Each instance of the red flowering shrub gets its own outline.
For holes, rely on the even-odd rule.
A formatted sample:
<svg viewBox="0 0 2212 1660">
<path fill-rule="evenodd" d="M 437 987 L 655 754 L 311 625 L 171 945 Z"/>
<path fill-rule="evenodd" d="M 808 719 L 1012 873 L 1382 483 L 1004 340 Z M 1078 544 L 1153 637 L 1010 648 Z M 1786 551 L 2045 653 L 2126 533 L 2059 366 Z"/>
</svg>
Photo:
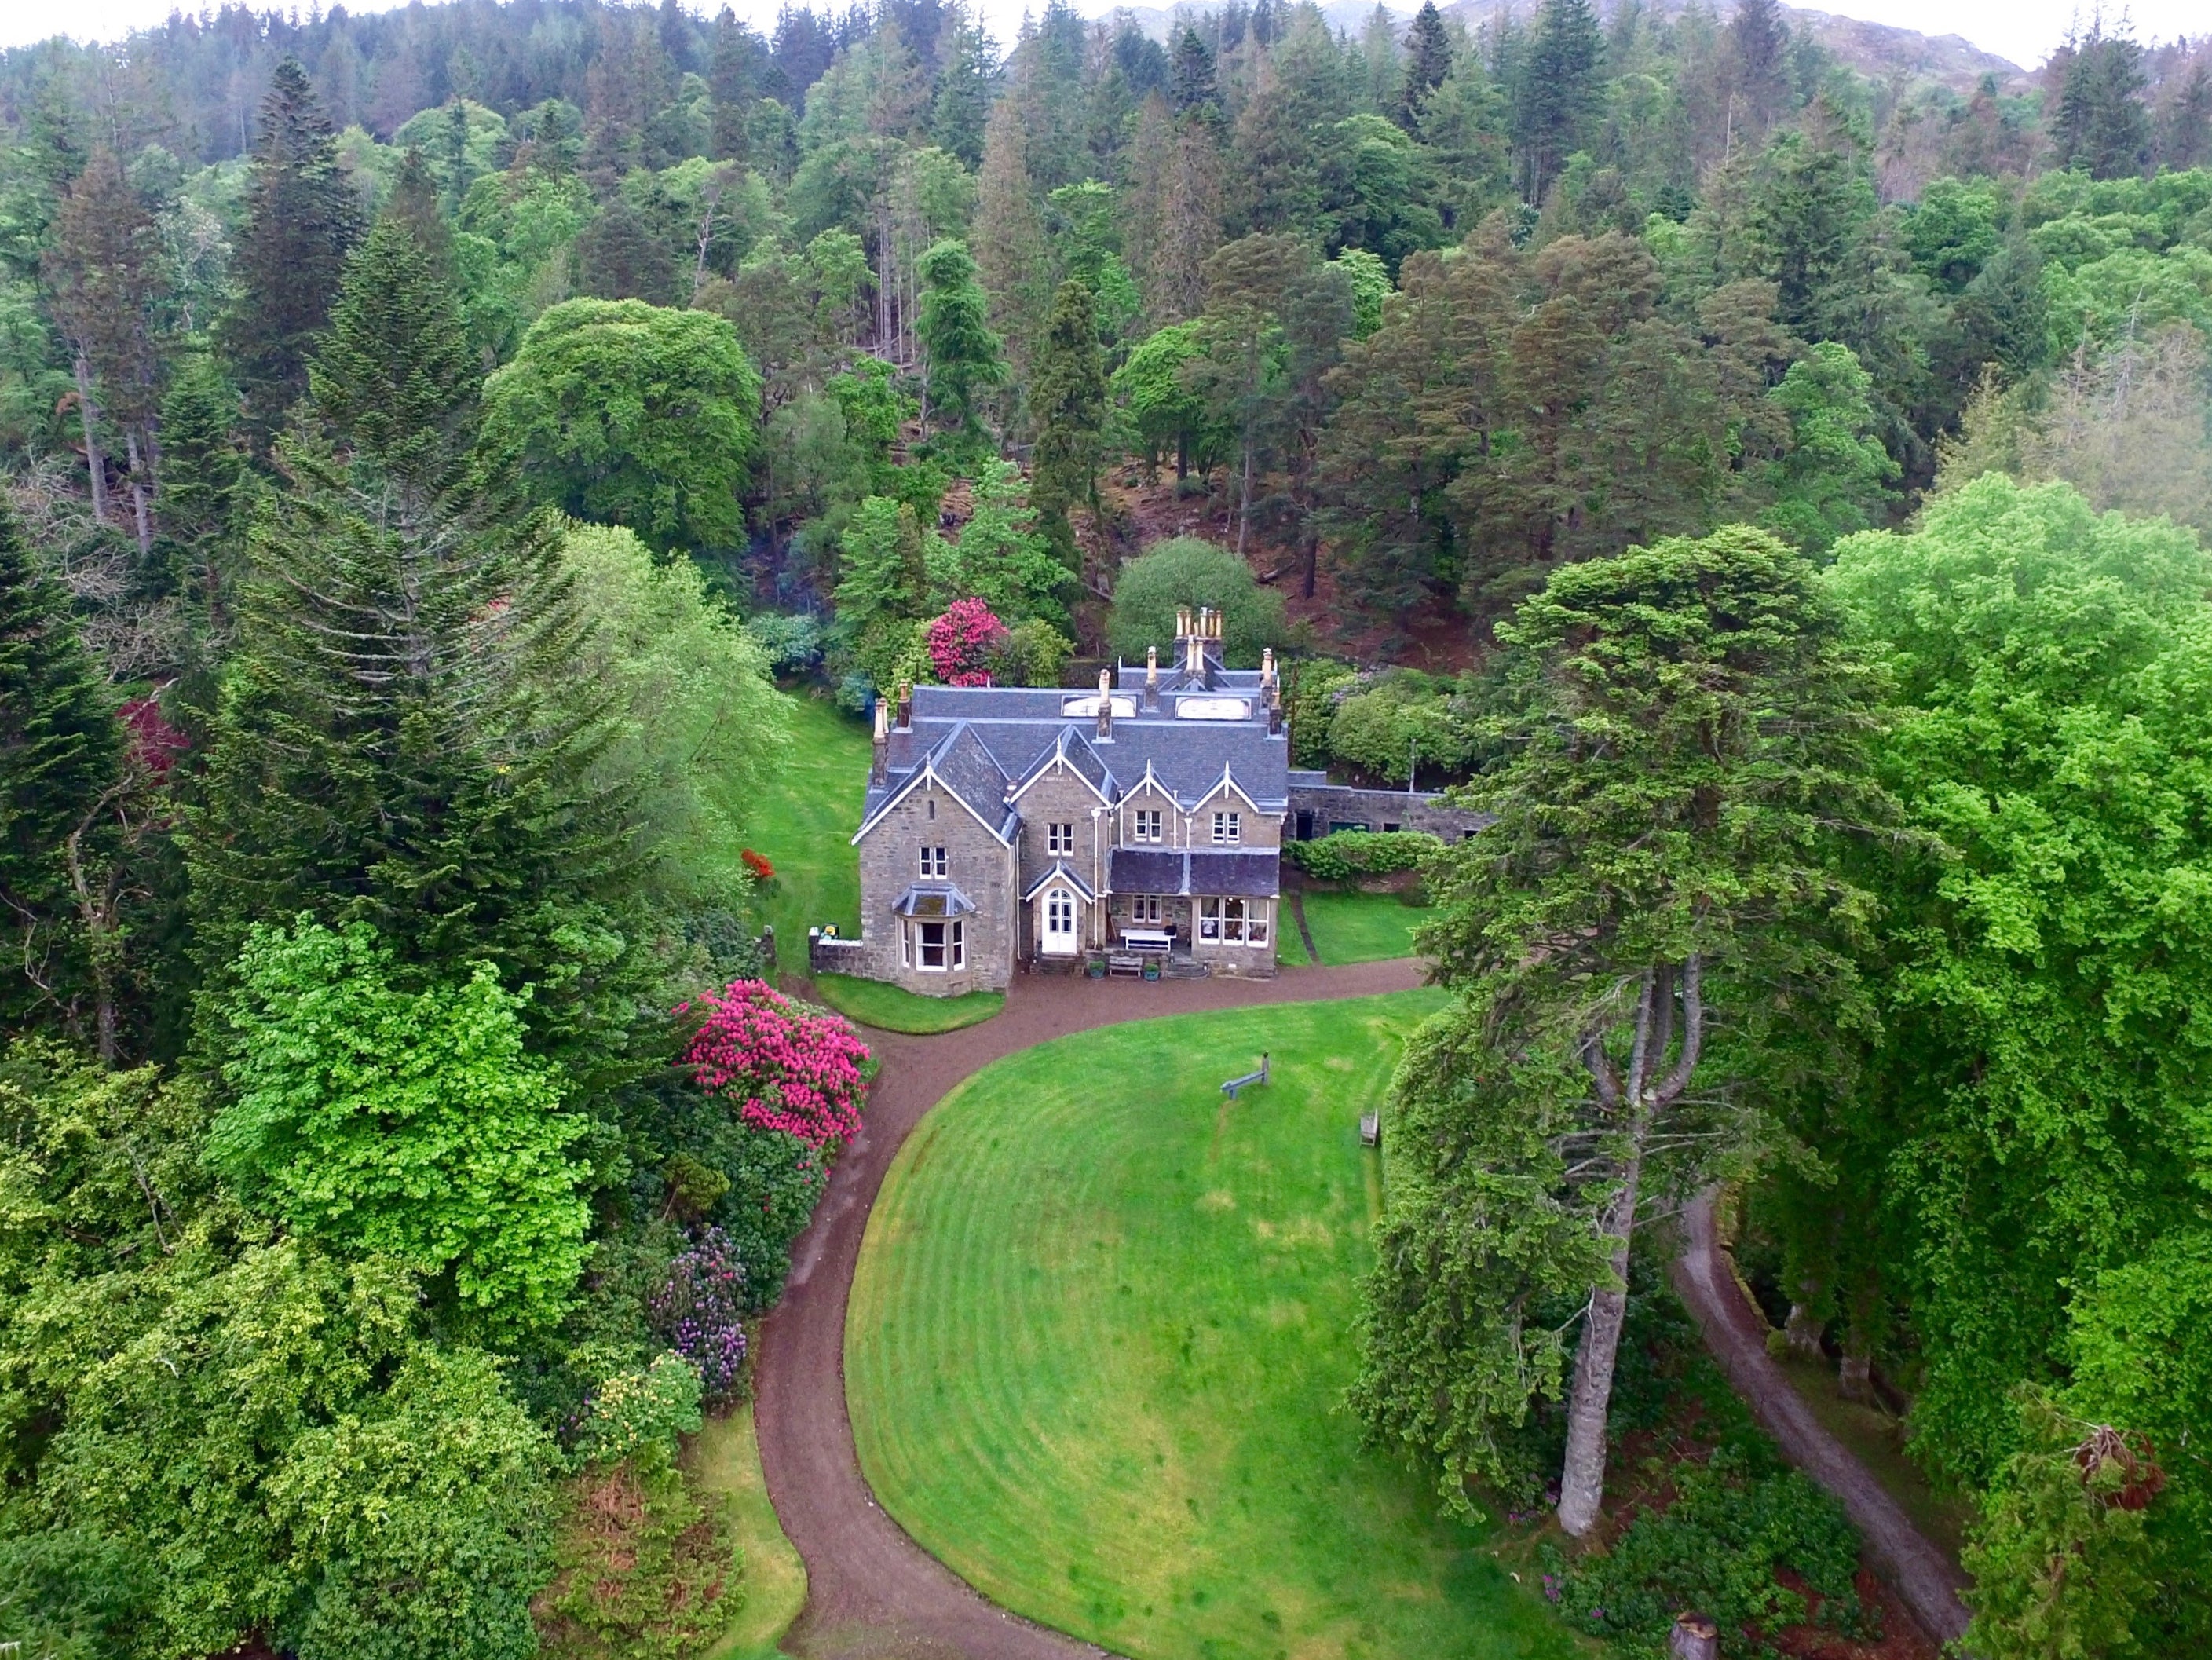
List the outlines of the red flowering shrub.
<svg viewBox="0 0 2212 1660">
<path fill-rule="evenodd" d="M 869 1052 L 848 1022 L 830 1013 L 812 1012 L 793 1003 L 758 980 L 733 981 L 722 994 L 699 1000 L 706 1018 L 683 1057 L 702 1087 L 738 1103 L 740 1119 L 750 1125 L 787 1134 L 817 1147 L 834 1140 L 848 1142 L 859 1129 Z"/>
<path fill-rule="evenodd" d="M 957 601 L 927 626 L 926 645 L 932 665 L 940 681 L 953 686 L 975 686 L 988 684 L 990 655 L 1009 631 L 982 599 L 972 597 Z"/>
<path fill-rule="evenodd" d="M 750 848 L 744 848 L 741 850 L 741 861 L 755 878 L 763 883 L 774 879 L 775 872 L 772 863 L 766 856 Z"/>
</svg>

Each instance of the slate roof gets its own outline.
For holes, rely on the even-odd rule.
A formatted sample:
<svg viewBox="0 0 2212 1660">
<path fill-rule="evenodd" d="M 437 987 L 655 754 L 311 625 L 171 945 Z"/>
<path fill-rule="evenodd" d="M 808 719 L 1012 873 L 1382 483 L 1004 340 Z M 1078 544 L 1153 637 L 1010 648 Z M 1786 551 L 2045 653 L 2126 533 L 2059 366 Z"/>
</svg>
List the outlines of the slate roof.
<svg viewBox="0 0 2212 1660">
<path fill-rule="evenodd" d="M 1112 802 L 1142 781 L 1148 769 L 1186 810 L 1218 788 L 1225 772 L 1261 811 L 1283 812 L 1288 807 L 1288 745 L 1284 733 L 1269 733 L 1255 671 L 1213 671 L 1213 691 L 1247 695 L 1253 707 L 1249 718 L 1236 721 L 1177 719 L 1174 695 L 1163 694 L 1160 709 L 1114 716 L 1110 739 L 1097 738 L 1094 716 L 1061 717 L 1062 698 L 1083 694 L 1058 689 L 915 687 L 911 725 L 890 733 L 885 786 L 866 794 L 862 830 L 915 781 L 924 766 L 1006 840 L 1019 822 L 1006 803 L 1016 785 L 1060 755 Z"/>
<path fill-rule="evenodd" d="M 977 907 L 958 886 L 949 884 L 915 884 L 907 887 L 891 906 L 895 913 L 902 916 L 957 916 L 974 913 Z"/>
<path fill-rule="evenodd" d="M 1276 896 L 1279 885 L 1279 855 L 1273 850 L 1264 852 L 1188 849 L 1115 848 L 1111 854 L 1109 885 L 1115 892 L 1185 896 L 1200 895 L 1267 897 Z"/>
<path fill-rule="evenodd" d="M 1056 880 L 1073 887 L 1085 902 L 1096 900 L 1097 896 L 1089 885 L 1074 868 L 1063 860 L 1055 860 L 1051 866 L 1036 878 L 1019 897 L 1025 902 L 1033 899 L 1037 892 L 1048 884 Z"/>
</svg>

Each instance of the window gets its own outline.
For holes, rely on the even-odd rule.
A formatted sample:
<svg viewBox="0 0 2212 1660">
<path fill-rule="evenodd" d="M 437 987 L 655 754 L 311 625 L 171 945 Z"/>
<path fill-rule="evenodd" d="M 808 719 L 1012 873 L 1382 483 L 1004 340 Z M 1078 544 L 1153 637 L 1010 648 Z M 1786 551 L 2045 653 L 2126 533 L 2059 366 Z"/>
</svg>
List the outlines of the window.
<svg viewBox="0 0 2212 1660">
<path fill-rule="evenodd" d="M 1162 812 L 1158 809 L 1137 809 L 1133 815 L 1133 839 L 1139 842 L 1158 842 L 1164 840 L 1162 826 Z"/>
<path fill-rule="evenodd" d="M 1401 830 L 1401 824 L 1397 823 L 1386 821 L 1383 824 L 1382 829 L 1384 833 L 1398 833 Z"/>
<path fill-rule="evenodd" d="M 1054 854 L 1072 854 L 1075 850 L 1075 825 L 1072 823 L 1051 823 L 1047 825 L 1048 853 Z"/>
<path fill-rule="evenodd" d="M 1241 844 L 1241 812 L 1217 812 L 1212 816 L 1212 842 L 1218 844 Z"/>
<path fill-rule="evenodd" d="M 919 949 L 919 966 L 923 971 L 938 972 L 964 968 L 964 927 L 960 920 L 946 921 L 923 921 L 915 924 Z"/>
<path fill-rule="evenodd" d="M 1199 936 L 1201 939 L 1258 945 L 1265 944 L 1270 935 L 1267 902 L 1231 897 L 1203 897 L 1199 902 Z"/>
<path fill-rule="evenodd" d="M 946 847 L 940 846 L 923 846 L 920 850 L 919 874 L 924 879 L 945 877 L 950 873 Z"/>
<path fill-rule="evenodd" d="M 1162 919 L 1162 897 L 1158 895 L 1134 895 L 1129 898 L 1129 921 L 1134 924 L 1157 926 Z"/>
<path fill-rule="evenodd" d="M 933 821 L 936 816 L 936 803 L 933 797 L 927 797 L 926 800 L 926 816 L 928 820 Z"/>
</svg>

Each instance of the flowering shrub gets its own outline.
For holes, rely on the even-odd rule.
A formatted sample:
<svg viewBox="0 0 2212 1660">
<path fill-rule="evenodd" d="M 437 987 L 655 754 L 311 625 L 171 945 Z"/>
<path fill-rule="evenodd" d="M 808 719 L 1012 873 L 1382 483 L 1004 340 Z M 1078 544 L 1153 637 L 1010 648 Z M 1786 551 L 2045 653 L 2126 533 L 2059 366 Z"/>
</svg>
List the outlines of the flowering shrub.
<svg viewBox="0 0 2212 1660">
<path fill-rule="evenodd" d="M 869 1053 L 849 1024 L 837 1016 L 799 1006 L 758 980 L 733 981 L 722 994 L 699 1000 L 706 1017 L 683 1057 L 703 1088 L 738 1103 L 740 1120 L 758 1128 L 780 1131 L 818 1147 L 850 1140 L 859 1128 Z M 686 1002 L 676 1012 L 688 1012 L 693 1006 Z"/>
<path fill-rule="evenodd" d="M 757 880 L 764 883 L 774 879 L 775 872 L 772 863 L 766 856 L 750 848 L 743 848 L 740 854 L 741 861 Z"/>
<path fill-rule="evenodd" d="M 686 1358 L 665 1352 L 640 1370 L 619 1373 L 605 1380 L 591 1397 L 575 1450 L 580 1463 L 606 1466 L 635 1456 L 654 1465 L 672 1464 L 678 1451 L 678 1435 L 698 1432 L 702 1424 L 701 1372 Z"/>
<path fill-rule="evenodd" d="M 971 598 L 957 601 L 927 626 L 926 642 L 930 661 L 939 680 L 951 686 L 975 686 L 988 684 L 991 655 L 1008 630 L 981 599 Z"/>
<path fill-rule="evenodd" d="M 747 1347 L 739 1316 L 744 1304 L 746 1276 L 739 1256 L 720 1229 L 709 1229 L 693 1246 L 672 1261 L 661 1288 L 649 1299 L 648 1310 L 654 1331 L 674 1352 L 697 1369 L 706 1402 L 715 1405 L 735 1395 Z"/>
<path fill-rule="evenodd" d="M 165 779 L 175 762 L 189 750 L 190 743 L 185 732 L 166 721 L 155 699 L 142 697 L 126 700 L 118 708 L 117 719 L 124 726 L 132 760 L 157 779 Z"/>
</svg>

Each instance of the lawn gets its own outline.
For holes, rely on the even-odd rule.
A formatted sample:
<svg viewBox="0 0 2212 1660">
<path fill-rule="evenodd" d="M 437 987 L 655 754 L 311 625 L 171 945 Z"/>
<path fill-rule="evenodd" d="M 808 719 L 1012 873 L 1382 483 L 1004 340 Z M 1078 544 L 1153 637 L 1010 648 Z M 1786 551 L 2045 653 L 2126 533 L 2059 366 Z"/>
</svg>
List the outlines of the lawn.
<svg viewBox="0 0 2212 1660">
<path fill-rule="evenodd" d="M 1435 915 L 1430 909 L 1404 905 L 1395 895 L 1308 891 L 1302 897 L 1307 923 L 1323 965 L 1339 965 L 1413 955 L 1412 932 Z"/>
<path fill-rule="evenodd" d="M 709 1420 L 685 1449 L 685 1461 L 704 1488 L 724 1496 L 742 1558 L 744 1599 L 733 1624 L 707 1652 L 704 1660 L 779 1660 L 776 1645 L 805 1604 L 807 1588 L 805 1565 L 781 1530 L 766 1491 L 756 1443 L 751 1408 L 749 1405 Z"/>
<path fill-rule="evenodd" d="M 860 923 L 857 859 L 849 840 L 858 827 L 871 757 L 869 733 L 863 724 L 823 700 L 800 695 L 787 697 L 791 744 L 775 781 L 753 815 L 747 843 L 769 859 L 776 874 L 762 896 L 766 919 L 775 929 L 779 964 L 786 971 L 806 972 L 806 929 L 833 921 L 842 933 L 857 937 Z"/>
<path fill-rule="evenodd" d="M 1358 1425 L 1338 1407 L 1355 1366 L 1352 1326 L 1382 1192 L 1378 1158 L 1358 1145 L 1358 1113 L 1382 1096 L 1402 1037 L 1443 996 L 1422 990 L 1376 999 L 1176 1017 L 1068 1037 L 994 1063 L 949 1097 L 912 1134 L 886 1180 L 866 1234 L 847 1327 L 848 1395 L 862 1467 L 878 1499 L 910 1533 L 984 1593 L 1018 1612 L 1140 1660 L 1569 1656 L 1574 1642 L 1491 1555 L 1492 1532 L 1442 1517 L 1427 1479 L 1358 1445 Z M 1253 1066 L 1270 1050 L 1273 1082 L 1229 1103 L 1218 1085 Z"/>
<path fill-rule="evenodd" d="M 1004 993 L 976 992 L 950 998 L 925 997 L 884 982 L 840 975 L 823 975 L 813 981 L 819 1000 L 856 1022 L 887 1031 L 928 1035 L 956 1030 L 988 1020 L 1003 1008 L 1006 1000 Z"/>
</svg>

